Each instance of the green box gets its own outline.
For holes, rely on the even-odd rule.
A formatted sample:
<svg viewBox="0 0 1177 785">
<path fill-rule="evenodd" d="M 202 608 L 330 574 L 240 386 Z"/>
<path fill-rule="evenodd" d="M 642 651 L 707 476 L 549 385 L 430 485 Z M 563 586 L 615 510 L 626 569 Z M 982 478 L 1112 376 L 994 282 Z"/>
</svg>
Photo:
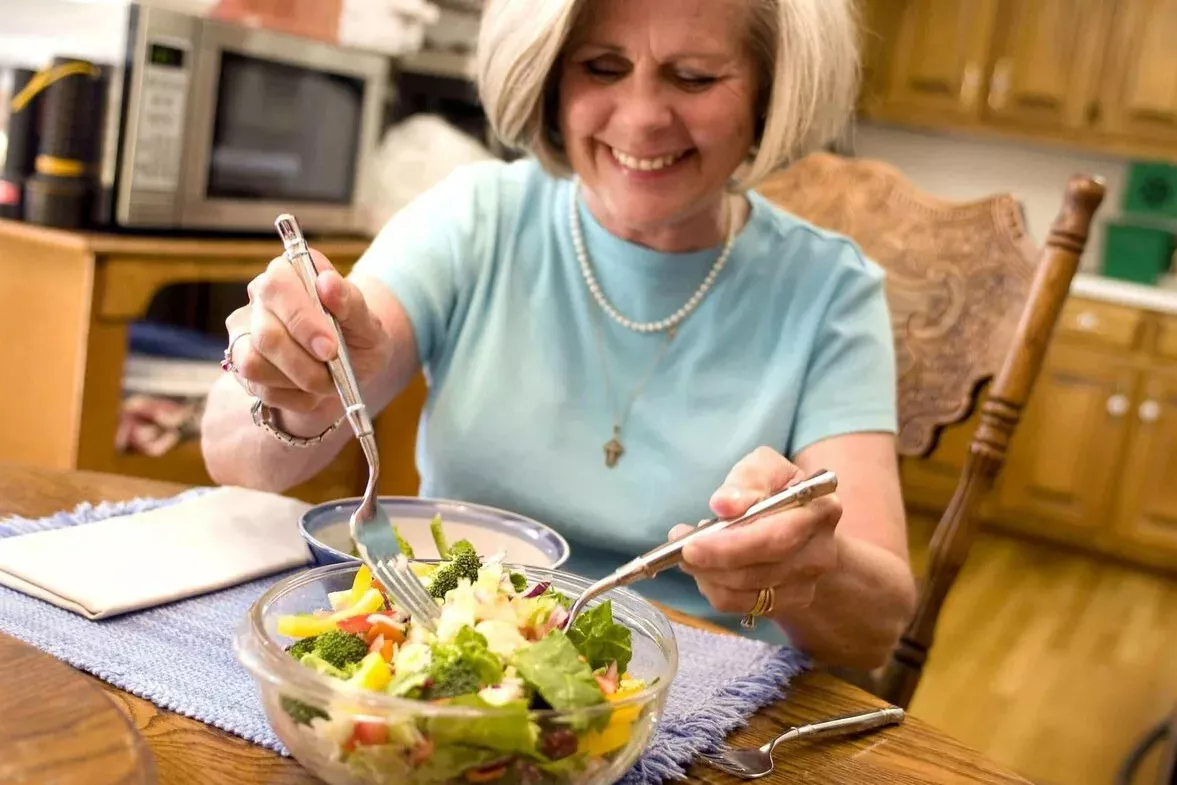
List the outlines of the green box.
<svg viewBox="0 0 1177 785">
<path fill-rule="evenodd" d="M 1170 231 L 1162 228 L 1118 222 L 1114 223 L 1109 221 L 1105 226 L 1104 249 L 1101 273 L 1107 277 L 1151 285 L 1171 268 L 1174 247 L 1174 237 Z"/>
<path fill-rule="evenodd" d="M 1170 218 L 1177 218 L 1177 166 L 1161 162 L 1146 162 L 1138 161 L 1130 164 L 1122 202 L 1122 209 L 1125 214 L 1159 219 Z"/>
</svg>

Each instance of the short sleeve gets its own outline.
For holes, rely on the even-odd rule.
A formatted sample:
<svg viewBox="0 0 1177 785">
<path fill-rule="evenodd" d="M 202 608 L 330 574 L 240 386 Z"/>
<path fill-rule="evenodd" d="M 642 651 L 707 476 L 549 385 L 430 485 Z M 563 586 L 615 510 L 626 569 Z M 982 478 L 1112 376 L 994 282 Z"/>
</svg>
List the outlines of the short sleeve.
<svg viewBox="0 0 1177 785">
<path fill-rule="evenodd" d="M 494 183 L 496 162 L 462 165 L 394 214 L 379 232 L 352 270 L 377 278 L 387 286 L 405 309 L 412 325 L 419 358 L 426 368 L 436 363 L 461 320 L 480 268 L 492 253 L 496 223 Z"/>
<path fill-rule="evenodd" d="M 814 342 L 789 446 L 789 455 L 795 455 L 813 443 L 834 436 L 860 432 L 897 432 L 897 383 L 894 341 L 885 289 L 885 274 L 881 267 L 863 257 L 853 244 L 845 243 L 832 280 L 832 292 L 820 324 L 814 334 Z"/>
</svg>

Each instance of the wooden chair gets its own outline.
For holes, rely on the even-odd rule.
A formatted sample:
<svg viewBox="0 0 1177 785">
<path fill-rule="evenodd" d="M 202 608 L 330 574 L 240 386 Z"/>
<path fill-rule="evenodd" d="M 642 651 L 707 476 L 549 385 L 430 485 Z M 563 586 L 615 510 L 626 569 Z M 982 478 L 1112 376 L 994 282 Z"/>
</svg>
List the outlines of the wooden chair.
<svg viewBox="0 0 1177 785">
<path fill-rule="evenodd" d="M 793 214 L 854 239 L 868 256 L 885 268 L 897 354 L 899 423 L 898 448 L 901 458 L 925 457 L 933 451 L 943 428 L 966 421 L 980 402 L 982 414 L 952 500 L 937 525 L 930 545 L 928 567 L 921 579 L 917 611 L 885 668 L 858 681 L 897 706 L 909 706 L 934 638 L 937 617 L 975 538 L 978 502 L 990 491 L 1005 459 L 1009 442 L 1030 394 L 1104 192 L 1101 180 L 1077 175 L 1069 183 L 1044 248 L 1038 249 L 1029 237 L 1020 204 L 1008 194 L 967 203 L 950 203 L 921 192 L 891 165 L 821 152 L 808 156 L 765 180 L 757 191 Z M 984 401 L 978 401 L 986 382 L 990 387 Z"/>
</svg>

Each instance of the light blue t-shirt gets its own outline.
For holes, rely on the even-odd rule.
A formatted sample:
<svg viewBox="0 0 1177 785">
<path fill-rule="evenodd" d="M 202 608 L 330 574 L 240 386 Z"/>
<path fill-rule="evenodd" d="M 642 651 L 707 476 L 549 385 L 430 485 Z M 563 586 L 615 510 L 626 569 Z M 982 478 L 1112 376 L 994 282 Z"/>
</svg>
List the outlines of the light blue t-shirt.
<svg viewBox="0 0 1177 785">
<path fill-rule="evenodd" d="M 665 334 L 639 334 L 612 322 L 592 299 L 576 260 L 569 218 L 570 180 L 549 177 L 533 159 L 465 165 L 395 215 L 356 266 L 387 283 L 411 318 L 429 389 L 416 446 L 421 495 L 488 504 L 538 519 L 559 531 L 572 545 L 567 570 L 595 578 L 665 540 L 673 524 L 711 518 L 708 499 L 737 461 L 762 444 L 791 456 L 818 440 L 844 433 L 897 430 L 895 360 L 882 271 L 845 238 L 817 229 L 750 192 L 751 211 L 724 269 L 701 304 L 681 325 L 667 349 Z M 616 237 L 597 222 L 581 201 L 578 208 L 590 261 L 604 294 L 622 314 L 639 321 L 659 320 L 678 310 L 704 279 L 721 248 L 685 253 L 659 253 Z M 674 568 L 631 588 L 679 609 L 738 630 L 739 615 L 715 613 L 689 576 Z M 607 468 L 603 446 L 612 436 L 614 417 L 648 377 L 621 430 L 625 452 L 615 467 Z M 774 623 L 761 623 L 757 637 L 786 641 Z M 615 400 L 607 397 L 607 372 Z"/>
</svg>

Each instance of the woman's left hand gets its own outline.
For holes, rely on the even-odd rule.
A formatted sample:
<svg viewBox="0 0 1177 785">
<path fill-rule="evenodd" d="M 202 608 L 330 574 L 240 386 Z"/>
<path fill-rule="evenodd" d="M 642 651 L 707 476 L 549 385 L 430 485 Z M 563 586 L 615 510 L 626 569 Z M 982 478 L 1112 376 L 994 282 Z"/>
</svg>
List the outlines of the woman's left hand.
<svg viewBox="0 0 1177 785">
<path fill-rule="evenodd" d="M 838 546 L 833 533 L 843 511 L 835 493 L 800 506 L 714 535 L 697 538 L 684 548 L 681 569 L 695 578 L 701 592 L 718 612 L 747 613 L 755 606 L 760 590 L 772 588 L 774 596 L 772 613 L 806 607 L 813 601 L 820 578 L 838 567 Z M 753 504 L 805 478 L 803 471 L 775 450 L 762 446 L 737 463 L 709 502 L 714 513 L 721 518 L 737 517 Z M 682 523 L 670 531 L 670 540 L 678 539 L 694 527 Z"/>
</svg>

